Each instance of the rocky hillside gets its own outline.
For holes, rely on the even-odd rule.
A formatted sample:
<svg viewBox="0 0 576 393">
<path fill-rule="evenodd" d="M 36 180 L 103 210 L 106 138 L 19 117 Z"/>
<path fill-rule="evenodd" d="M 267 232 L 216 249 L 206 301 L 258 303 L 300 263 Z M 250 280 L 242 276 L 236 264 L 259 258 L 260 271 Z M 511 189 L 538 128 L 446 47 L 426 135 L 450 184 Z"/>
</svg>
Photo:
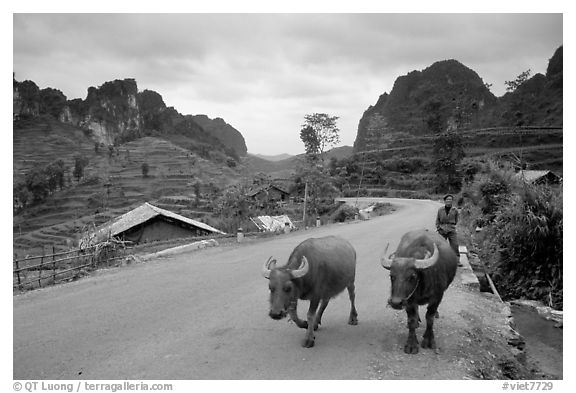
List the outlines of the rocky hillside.
<svg viewBox="0 0 576 393">
<path fill-rule="evenodd" d="M 244 138 L 240 132 L 220 118 L 211 119 L 205 115 L 196 115 L 191 117 L 194 121 L 202 127 L 205 131 L 219 139 L 224 145 L 233 150 L 240 156 L 246 156 L 247 152 L 246 144 Z"/>
<path fill-rule="evenodd" d="M 217 225 L 218 223 L 210 222 L 211 204 L 219 194 L 220 188 L 239 181 L 239 173 L 232 168 L 203 158 L 165 139 L 154 137 L 144 137 L 122 144 L 111 152 L 102 150 L 95 152 L 93 144 L 78 129 L 51 119 L 30 119 L 14 136 L 14 155 L 26 157 L 44 165 L 51 161 L 56 152 L 68 167 L 67 180 L 63 188 L 53 193 L 40 203 L 32 204 L 13 216 L 13 252 L 21 255 L 42 253 L 41 245 L 65 247 L 68 241 L 78 238 L 87 227 L 100 224 L 132 209 L 145 202 L 149 202 L 191 218 Z M 73 154 L 81 154 L 89 160 L 82 179 L 77 181 L 70 177 Z M 142 166 L 145 162 L 149 169 L 145 177 L 142 172 Z M 38 142 L 33 145 L 27 142 L 31 138 Z"/>
<path fill-rule="evenodd" d="M 562 48 L 561 46 L 550 60 L 546 75 L 536 74 L 513 91 L 499 98 L 494 96 L 477 73 L 455 60 L 438 61 L 422 71 L 413 71 L 397 79 L 390 93 L 382 94 L 374 106 L 370 106 L 364 113 L 359 123 L 357 135 L 353 148 L 356 152 L 387 147 L 391 141 L 406 136 L 417 136 L 435 133 L 451 129 L 467 129 L 503 126 L 562 126 Z"/>
<path fill-rule="evenodd" d="M 106 145 L 115 145 L 147 136 L 183 136 L 193 141 L 186 147 L 206 155 L 211 151 L 217 151 L 236 159 L 246 153 L 246 148 L 242 134 L 221 119 L 205 122 L 207 129 L 194 120 L 194 116 L 181 114 L 172 107 L 167 107 L 159 93 L 148 90 L 139 92 L 135 79 L 116 80 L 107 82 L 98 87 L 89 87 L 85 100 L 79 99 L 68 100 L 61 91 L 50 88 L 41 89 L 32 81 L 19 82 L 13 79 L 13 116 L 15 120 L 39 116 L 50 116 L 62 122 L 87 131 L 94 142 Z"/>
<path fill-rule="evenodd" d="M 198 220 L 210 220 L 213 202 L 225 187 L 240 181 L 247 171 L 239 156 L 247 152 L 242 135 L 221 119 L 207 130 L 194 120 L 194 116 L 180 114 L 172 107 L 167 107 L 159 93 L 149 90 L 139 91 L 134 79 L 117 80 L 89 88 L 86 99 L 68 100 L 62 92 L 51 88 L 41 89 L 32 81 L 19 82 L 13 79 L 13 193 L 14 197 L 13 248 L 15 253 L 41 252 L 41 245 L 54 245 L 64 247 L 88 226 L 100 223 L 147 201 Z M 233 140 L 242 140 L 237 149 L 229 144 L 228 133 Z M 84 160 L 85 167 L 76 175 L 76 163 Z"/>
<path fill-rule="evenodd" d="M 497 126 L 515 126 L 519 125 L 530 126 L 563 126 L 563 47 L 559 47 L 549 61 L 546 74 L 537 74 L 522 84 L 515 90 L 498 99 L 498 103 L 493 112 L 488 114 L 488 121 Z"/>
</svg>

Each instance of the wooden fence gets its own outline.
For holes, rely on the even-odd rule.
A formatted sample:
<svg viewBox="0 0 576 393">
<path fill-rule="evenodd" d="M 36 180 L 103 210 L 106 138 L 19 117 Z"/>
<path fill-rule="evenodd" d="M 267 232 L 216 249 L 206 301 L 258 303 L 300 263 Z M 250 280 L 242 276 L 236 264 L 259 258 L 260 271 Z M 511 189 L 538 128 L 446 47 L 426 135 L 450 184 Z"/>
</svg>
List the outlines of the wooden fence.
<svg viewBox="0 0 576 393">
<path fill-rule="evenodd" d="M 82 276 L 88 271 L 101 267 L 110 267 L 116 261 L 121 260 L 126 258 L 128 248 L 123 244 L 109 244 L 107 245 L 99 245 L 57 253 L 56 254 L 54 245 L 52 248 L 52 254 L 47 254 L 35 256 L 29 256 L 20 259 L 14 258 L 13 265 L 13 290 L 28 290 L 56 284 L 61 282 L 73 280 Z"/>
</svg>

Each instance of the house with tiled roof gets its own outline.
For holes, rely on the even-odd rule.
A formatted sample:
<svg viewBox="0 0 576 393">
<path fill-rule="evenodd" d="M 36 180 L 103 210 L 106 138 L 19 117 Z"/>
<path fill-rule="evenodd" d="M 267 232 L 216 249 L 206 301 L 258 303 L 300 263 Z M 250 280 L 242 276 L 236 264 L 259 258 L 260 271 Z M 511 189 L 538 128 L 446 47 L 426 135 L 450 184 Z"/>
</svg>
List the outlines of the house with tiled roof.
<svg viewBox="0 0 576 393">
<path fill-rule="evenodd" d="M 94 244 L 110 238 L 114 238 L 126 241 L 130 241 L 136 244 L 179 238 L 196 237 L 204 236 L 214 234 L 223 234 L 225 233 L 206 224 L 158 207 L 148 203 L 144 204 L 102 225 L 81 240 L 81 244 L 86 245 Z"/>
<path fill-rule="evenodd" d="M 248 196 L 254 199 L 261 201 L 288 201 L 290 193 L 282 187 L 278 185 L 274 184 L 267 184 L 254 188 L 248 192 Z"/>
</svg>

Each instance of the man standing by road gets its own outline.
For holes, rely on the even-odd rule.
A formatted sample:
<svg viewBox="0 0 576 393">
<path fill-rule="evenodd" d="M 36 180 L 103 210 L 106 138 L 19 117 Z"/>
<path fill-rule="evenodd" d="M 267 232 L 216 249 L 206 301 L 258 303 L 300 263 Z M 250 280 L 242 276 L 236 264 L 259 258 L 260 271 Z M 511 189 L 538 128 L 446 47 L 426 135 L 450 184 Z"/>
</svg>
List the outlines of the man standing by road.
<svg viewBox="0 0 576 393">
<path fill-rule="evenodd" d="M 451 248 L 453 249 L 457 256 L 459 256 L 458 244 L 457 240 L 456 227 L 458 220 L 458 210 L 452 206 L 453 200 L 453 195 L 449 194 L 444 197 L 445 206 L 440 208 L 437 213 L 436 224 L 437 232 L 442 236 L 449 241 Z"/>
</svg>

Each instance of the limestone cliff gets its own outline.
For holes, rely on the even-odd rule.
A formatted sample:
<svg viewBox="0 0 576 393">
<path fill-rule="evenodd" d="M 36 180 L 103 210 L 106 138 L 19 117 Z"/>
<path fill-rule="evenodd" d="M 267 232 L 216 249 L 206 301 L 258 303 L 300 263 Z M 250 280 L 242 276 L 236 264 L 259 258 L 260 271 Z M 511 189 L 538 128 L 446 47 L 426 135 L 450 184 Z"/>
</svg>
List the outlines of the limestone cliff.
<svg viewBox="0 0 576 393">
<path fill-rule="evenodd" d="M 159 93 L 149 90 L 139 92 L 135 79 L 124 79 L 107 82 L 98 87 L 89 87 L 85 100 L 79 99 L 68 100 L 59 90 L 48 88 L 40 90 L 33 81 L 18 82 L 14 79 L 13 98 L 13 111 L 15 120 L 25 117 L 32 117 L 42 115 L 49 115 L 60 121 L 89 131 L 92 138 L 96 142 L 109 145 L 130 141 L 146 135 L 160 135 L 208 158 L 211 152 L 217 152 L 235 158 L 246 154 L 247 149 L 242 134 L 237 130 L 220 118 L 212 120 L 203 115 L 195 116 L 180 114 L 174 107 L 167 107 Z"/>
<path fill-rule="evenodd" d="M 133 139 L 141 134 L 141 126 L 142 120 L 136 97 L 138 92 L 136 81 L 132 78 L 104 83 L 101 87 L 90 87 L 85 101 L 75 100 L 68 103 L 59 114 L 59 120 L 83 128 L 91 130 L 95 141 L 108 145 L 127 139 Z"/>
<path fill-rule="evenodd" d="M 16 119 L 25 116 L 38 116 L 40 113 L 40 90 L 36 84 L 32 81 L 27 80 L 22 82 L 18 82 L 13 78 L 13 118 Z"/>
<path fill-rule="evenodd" d="M 191 118 L 209 133 L 217 138 L 226 146 L 234 150 L 240 156 L 246 156 L 247 152 L 246 144 L 244 138 L 240 132 L 220 118 L 211 119 L 205 115 L 196 115 Z"/>
<path fill-rule="evenodd" d="M 455 60 L 438 61 L 422 71 L 413 71 L 397 79 L 390 94 L 382 94 L 375 105 L 368 108 L 359 122 L 358 132 L 354 147 L 355 151 L 359 151 L 386 146 L 387 141 L 401 134 L 419 135 L 452 128 L 459 122 L 465 121 L 469 124 L 479 125 L 482 119 L 481 114 L 496 103 L 496 98 L 488 89 L 480 77 L 472 70 Z"/>
<path fill-rule="evenodd" d="M 354 151 L 362 151 L 385 148 L 390 141 L 400 138 L 404 135 L 414 135 L 431 134 L 451 129 L 476 128 L 506 126 L 562 126 L 563 100 L 563 76 L 562 47 L 559 47 L 549 61 L 546 75 L 537 74 L 520 85 L 517 89 L 498 98 L 493 95 L 477 73 L 455 60 L 438 61 L 422 71 L 413 71 L 397 79 L 390 93 L 382 94 L 375 105 L 368 108 L 364 113 L 359 123 L 357 135 L 354 145 Z"/>
</svg>

